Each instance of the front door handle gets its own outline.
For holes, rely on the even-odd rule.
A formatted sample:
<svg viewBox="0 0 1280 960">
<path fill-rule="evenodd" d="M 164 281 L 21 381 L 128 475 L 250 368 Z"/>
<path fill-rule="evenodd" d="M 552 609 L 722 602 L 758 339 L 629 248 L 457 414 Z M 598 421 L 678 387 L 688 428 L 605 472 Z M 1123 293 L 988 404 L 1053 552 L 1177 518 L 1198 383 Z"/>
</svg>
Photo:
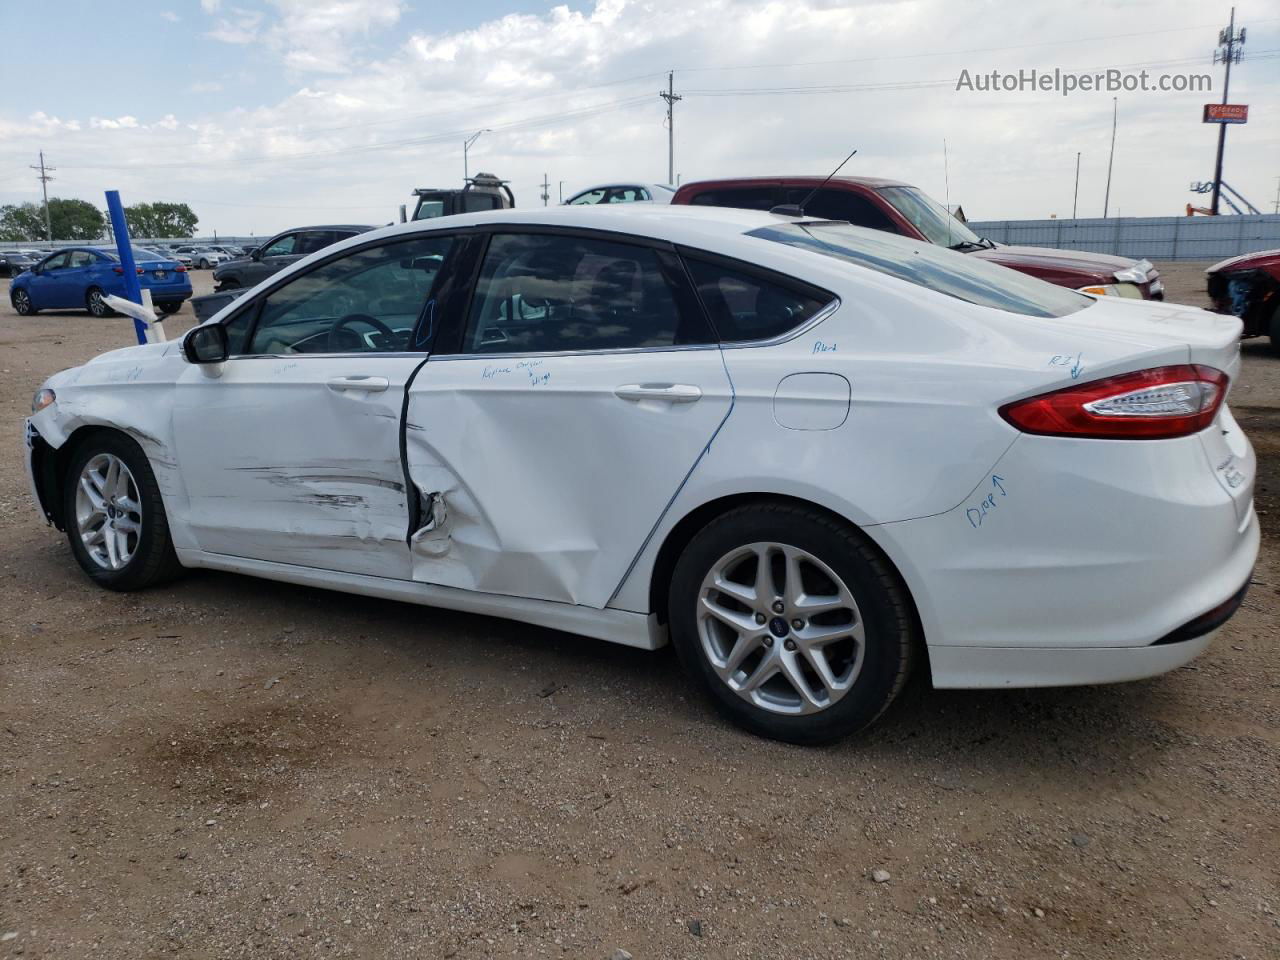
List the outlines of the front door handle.
<svg viewBox="0 0 1280 960">
<path fill-rule="evenodd" d="M 388 378 L 358 375 L 332 378 L 326 382 L 329 389 L 339 392 L 348 391 L 359 391 L 371 393 L 378 393 L 387 390 L 390 385 Z"/>
<path fill-rule="evenodd" d="M 700 388 L 694 385 L 666 383 L 623 384 L 615 389 L 615 395 L 621 399 L 638 401 L 656 400 L 674 404 L 679 403 L 691 403 L 701 398 L 702 392 Z"/>
</svg>

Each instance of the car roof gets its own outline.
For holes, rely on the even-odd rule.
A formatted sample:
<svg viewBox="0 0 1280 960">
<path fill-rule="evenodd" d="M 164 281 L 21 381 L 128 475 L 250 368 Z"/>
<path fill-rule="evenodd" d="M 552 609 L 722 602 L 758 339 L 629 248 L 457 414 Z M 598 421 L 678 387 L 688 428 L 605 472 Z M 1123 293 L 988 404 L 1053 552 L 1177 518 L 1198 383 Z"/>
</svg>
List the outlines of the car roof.
<svg viewBox="0 0 1280 960">
<path fill-rule="evenodd" d="M 826 181 L 828 177 L 807 175 L 793 176 L 778 176 L 727 178 L 721 178 L 689 182 L 681 185 L 680 191 L 712 187 L 721 188 L 741 186 L 785 186 L 818 187 Z M 861 176 L 836 176 L 829 179 L 832 184 L 842 183 L 872 188 L 913 186 L 904 182 L 885 178 Z"/>
<path fill-rule="evenodd" d="M 305 230 L 353 230 L 366 232 L 377 228 L 373 225 L 359 224 L 324 224 L 320 225 L 314 225 L 300 226 L 279 231 L 272 236 Z"/>
</svg>

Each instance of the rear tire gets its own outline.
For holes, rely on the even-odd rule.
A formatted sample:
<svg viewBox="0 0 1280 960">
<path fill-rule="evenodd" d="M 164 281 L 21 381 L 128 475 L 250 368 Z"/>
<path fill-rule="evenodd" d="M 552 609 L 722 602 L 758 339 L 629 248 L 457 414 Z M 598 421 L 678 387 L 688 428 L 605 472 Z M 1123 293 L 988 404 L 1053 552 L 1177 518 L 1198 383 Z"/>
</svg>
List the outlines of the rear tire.
<svg viewBox="0 0 1280 960">
<path fill-rule="evenodd" d="M 156 305 L 157 309 L 162 313 L 166 315 L 173 315 L 181 309 L 182 304 L 180 303 L 162 303 Z"/>
<path fill-rule="evenodd" d="M 114 312 L 107 304 L 103 298 L 103 291 L 97 287 L 90 287 L 86 293 L 86 306 L 89 312 L 95 317 L 104 318 L 113 316 Z"/>
<path fill-rule="evenodd" d="M 63 485 L 63 516 L 71 551 L 84 572 L 101 587 L 121 591 L 137 590 L 178 577 L 182 570 L 173 547 L 161 494 L 146 455 L 134 440 L 117 432 L 100 432 L 87 437 L 72 453 Z"/>
<path fill-rule="evenodd" d="M 824 744 L 854 734 L 870 725 L 889 707 L 907 680 L 918 644 L 907 590 L 877 549 L 857 530 L 814 509 L 783 504 L 759 504 L 734 509 L 708 524 L 687 546 L 676 564 L 671 583 L 669 619 L 673 643 L 684 668 L 707 691 L 716 707 L 733 722 L 757 735 L 802 745 Z M 768 577 L 759 577 L 763 562 L 768 562 Z"/>
</svg>

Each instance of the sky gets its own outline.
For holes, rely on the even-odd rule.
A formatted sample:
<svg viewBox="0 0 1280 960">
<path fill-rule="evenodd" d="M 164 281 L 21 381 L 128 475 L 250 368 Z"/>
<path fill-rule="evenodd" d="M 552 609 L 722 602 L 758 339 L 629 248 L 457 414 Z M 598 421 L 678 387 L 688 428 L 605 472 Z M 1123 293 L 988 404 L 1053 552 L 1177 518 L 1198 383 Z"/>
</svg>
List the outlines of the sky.
<svg viewBox="0 0 1280 960">
<path fill-rule="evenodd" d="M 1222 70 L 1211 58 L 1231 7 L 1201 0 L 1049 3 L 1003 0 L 877 2 L 810 0 L 472 0 L 468 3 L 374 0 L 136 0 L 120 8 L 93 0 L 60 0 L 56 25 L 39 3 L 4 4 L 5 49 L 0 66 L 0 204 L 38 201 L 37 151 L 55 168 L 49 194 L 104 204 L 103 191 L 119 188 L 125 201 L 188 202 L 200 216 L 199 234 L 262 235 L 309 223 L 390 223 L 415 187 L 462 185 L 464 139 L 485 129 L 469 152 L 469 168 L 510 179 L 519 206 L 540 205 L 544 175 L 552 202 L 597 182 L 667 180 L 666 105 L 657 95 L 675 71 L 675 174 L 681 180 L 784 173 L 824 175 L 856 146 L 845 172 L 902 179 L 982 220 L 1071 216 L 1079 152 L 1079 216 L 1102 216 L 1114 103 L 1118 119 L 1109 213 L 1130 216 L 1178 216 L 1189 202 L 1206 203 L 1188 184 L 1212 178 L 1217 126 L 1201 123 L 1202 104 L 1222 100 Z M 1230 102 L 1250 104 L 1249 123 L 1229 128 L 1224 179 L 1265 212 L 1273 211 L 1280 179 L 1280 10 L 1272 0 L 1252 0 L 1237 7 L 1236 21 L 1248 29 L 1243 61 L 1232 69 Z M 1132 74 L 1209 74 L 1212 92 L 987 91 L 957 88 L 960 77 L 1026 70 L 1093 73 L 1108 67 Z"/>
</svg>

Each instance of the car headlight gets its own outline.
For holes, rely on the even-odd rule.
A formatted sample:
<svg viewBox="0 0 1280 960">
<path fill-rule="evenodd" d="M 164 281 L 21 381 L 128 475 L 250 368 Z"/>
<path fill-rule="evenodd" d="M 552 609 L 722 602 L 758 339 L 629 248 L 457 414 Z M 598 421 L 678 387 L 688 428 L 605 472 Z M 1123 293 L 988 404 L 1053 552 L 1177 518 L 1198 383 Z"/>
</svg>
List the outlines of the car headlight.
<svg viewBox="0 0 1280 960">
<path fill-rule="evenodd" d="M 1154 265 L 1147 259 L 1143 259 L 1124 269 L 1115 271 L 1113 275 L 1117 281 L 1140 284 L 1145 282 Z"/>
<path fill-rule="evenodd" d="M 32 413 L 33 415 L 50 406 L 56 401 L 56 394 L 52 389 L 46 388 L 41 388 L 34 394 L 32 402 Z"/>
</svg>

